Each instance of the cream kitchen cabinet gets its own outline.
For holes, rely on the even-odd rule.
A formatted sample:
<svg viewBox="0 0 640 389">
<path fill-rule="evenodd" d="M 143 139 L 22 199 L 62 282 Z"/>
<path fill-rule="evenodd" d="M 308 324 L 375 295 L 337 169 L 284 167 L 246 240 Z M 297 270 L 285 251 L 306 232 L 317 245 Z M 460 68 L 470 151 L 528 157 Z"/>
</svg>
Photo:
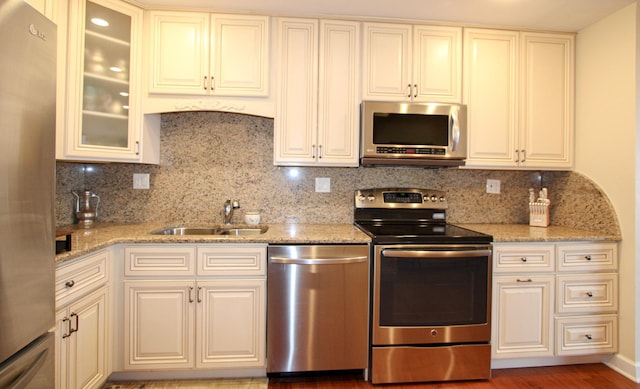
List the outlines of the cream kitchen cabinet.
<svg viewBox="0 0 640 389">
<path fill-rule="evenodd" d="M 617 351 L 617 317 L 618 301 L 617 278 L 617 242 L 587 242 L 531 243 L 494 243 L 492 330 L 492 359 L 497 360 L 521 359 L 539 357 L 556 358 L 574 356 L 583 356 L 613 353 Z M 508 364 L 493 367 L 509 367 Z M 548 358 L 546 364 L 553 363 Z"/>
<path fill-rule="evenodd" d="M 109 328 L 110 322 L 109 265 L 110 253 L 104 250 L 59 266 L 56 271 L 56 388 L 101 388 L 110 373 L 110 360 L 111 356 L 109 340 L 110 332 Z"/>
<path fill-rule="evenodd" d="M 345 21 L 287 18 L 278 18 L 277 23 L 277 104 L 274 122 L 274 164 L 279 165 L 312 166 L 358 166 L 359 152 L 359 110 L 360 98 L 359 89 L 360 23 Z"/>
<path fill-rule="evenodd" d="M 159 117 L 146 117 L 141 114 L 142 34 L 143 10 L 119 0 L 70 0 L 68 4 L 67 59 L 63 118 L 58 123 L 56 153 L 58 160 L 159 163 Z"/>
<path fill-rule="evenodd" d="M 541 357 L 554 356 L 554 329 L 553 324 L 555 275 L 555 254 L 553 245 L 517 244 L 494 244 L 494 267 L 492 313 L 492 359 Z"/>
<path fill-rule="evenodd" d="M 557 245 L 558 271 L 557 275 L 556 353 L 560 356 L 603 354 L 614 354 L 617 350 L 617 318 L 618 304 L 617 271 L 618 265 L 617 244 L 613 242 L 591 242 L 587 243 L 563 243 Z"/>
<path fill-rule="evenodd" d="M 148 16 L 150 33 L 151 48 L 149 68 L 149 93 L 231 96 L 267 96 L 269 92 L 269 17 L 253 15 L 211 14 L 207 13 L 151 11 Z"/>
<path fill-rule="evenodd" d="M 574 113 L 574 35 L 479 29 L 464 29 L 464 103 L 468 108 L 468 155 L 466 167 L 562 170 L 571 170 L 573 165 Z"/>
<path fill-rule="evenodd" d="M 124 290 L 124 334 L 125 350 L 124 369 L 129 371 L 151 369 L 221 369 L 252 368 L 265 369 L 266 329 L 266 245 L 233 245 L 138 245 L 125 247 Z"/>
<path fill-rule="evenodd" d="M 364 45 L 363 100 L 427 101 L 432 102 L 461 102 L 462 76 L 462 29 L 458 27 L 397 24 L 368 22 L 363 24 Z"/>
</svg>

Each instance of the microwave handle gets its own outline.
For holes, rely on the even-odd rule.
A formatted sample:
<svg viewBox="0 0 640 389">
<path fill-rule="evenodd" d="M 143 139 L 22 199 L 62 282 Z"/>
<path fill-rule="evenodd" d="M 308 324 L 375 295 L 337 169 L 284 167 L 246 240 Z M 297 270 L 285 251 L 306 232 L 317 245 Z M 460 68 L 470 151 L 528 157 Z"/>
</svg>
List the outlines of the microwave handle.
<svg viewBox="0 0 640 389">
<path fill-rule="evenodd" d="M 457 112 L 457 110 L 452 110 L 450 116 L 450 124 L 449 126 L 450 130 L 451 146 L 451 150 L 454 151 L 457 149 L 460 139 L 460 127 Z"/>
</svg>

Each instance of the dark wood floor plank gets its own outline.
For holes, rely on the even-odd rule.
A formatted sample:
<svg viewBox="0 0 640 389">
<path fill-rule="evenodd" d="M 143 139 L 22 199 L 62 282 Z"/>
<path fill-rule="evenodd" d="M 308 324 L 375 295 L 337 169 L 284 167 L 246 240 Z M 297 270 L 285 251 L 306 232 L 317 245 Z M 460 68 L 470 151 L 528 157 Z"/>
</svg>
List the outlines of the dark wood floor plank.
<svg viewBox="0 0 640 389">
<path fill-rule="evenodd" d="M 385 389 L 640 389 L 640 385 L 602 364 L 585 364 L 578 365 L 492 370 L 492 380 L 450 382 L 442 383 L 400 384 L 373 385 L 365 381 L 359 375 L 339 376 L 270 377 L 268 389 L 370 389 L 374 388 Z"/>
</svg>

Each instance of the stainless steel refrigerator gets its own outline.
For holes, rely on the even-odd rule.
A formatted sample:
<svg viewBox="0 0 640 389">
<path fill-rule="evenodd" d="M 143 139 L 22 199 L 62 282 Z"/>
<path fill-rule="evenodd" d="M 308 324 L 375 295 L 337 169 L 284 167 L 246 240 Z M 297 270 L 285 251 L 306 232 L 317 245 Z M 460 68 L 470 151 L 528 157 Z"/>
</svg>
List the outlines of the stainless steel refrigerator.
<svg viewBox="0 0 640 389">
<path fill-rule="evenodd" d="M 55 250 L 54 203 L 55 185 L 56 25 L 21 0 L 0 0 L 0 388 L 54 388 L 54 338 L 52 330 L 55 324 L 54 289 L 54 260 Z"/>
</svg>

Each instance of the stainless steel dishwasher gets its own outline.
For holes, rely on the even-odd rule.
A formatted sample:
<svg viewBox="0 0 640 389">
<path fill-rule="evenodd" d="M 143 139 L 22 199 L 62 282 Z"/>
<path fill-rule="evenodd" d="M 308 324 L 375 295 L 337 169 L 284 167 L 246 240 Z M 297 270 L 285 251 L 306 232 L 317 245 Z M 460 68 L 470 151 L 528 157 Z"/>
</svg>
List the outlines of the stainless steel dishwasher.
<svg viewBox="0 0 640 389">
<path fill-rule="evenodd" d="M 291 246 L 268 246 L 267 311 L 267 373 L 277 373 L 365 369 L 368 361 L 368 325 L 369 245 L 295 245 Z"/>
</svg>

